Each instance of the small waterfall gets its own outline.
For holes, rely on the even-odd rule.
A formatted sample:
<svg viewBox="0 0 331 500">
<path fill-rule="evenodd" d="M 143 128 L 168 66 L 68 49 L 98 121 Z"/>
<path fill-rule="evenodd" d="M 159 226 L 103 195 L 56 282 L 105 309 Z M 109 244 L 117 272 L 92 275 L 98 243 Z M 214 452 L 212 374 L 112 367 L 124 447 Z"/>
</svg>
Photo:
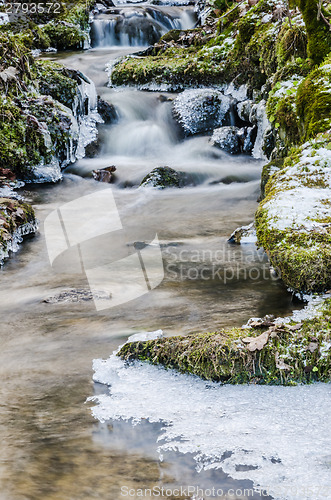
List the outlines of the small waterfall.
<svg viewBox="0 0 331 500">
<path fill-rule="evenodd" d="M 156 43 L 164 34 L 173 29 L 187 29 L 194 26 L 195 19 L 193 10 L 188 11 L 173 7 L 164 8 L 147 6 L 147 7 L 136 6 L 138 7 L 124 7 L 120 9 L 113 9 L 107 14 L 102 14 L 93 21 L 90 34 L 92 47 L 133 46 L 147 46 Z"/>
</svg>

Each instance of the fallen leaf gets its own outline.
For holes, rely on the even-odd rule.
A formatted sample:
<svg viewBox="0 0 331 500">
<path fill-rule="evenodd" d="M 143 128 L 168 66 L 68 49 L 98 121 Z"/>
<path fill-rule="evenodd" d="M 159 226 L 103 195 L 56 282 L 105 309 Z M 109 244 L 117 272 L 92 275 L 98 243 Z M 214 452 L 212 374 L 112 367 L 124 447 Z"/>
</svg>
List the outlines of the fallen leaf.
<svg viewBox="0 0 331 500">
<path fill-rule="evenodd" d="M 269 337 L 269 332 L 265 332 L 260 335 L 256 337 L 247 337 L 242 339 L 243 342 L 248 344 L 247 349 L 252 352 L 256 350 L 262 350 L 263 347 L 267 344 Z"/>
</svg>

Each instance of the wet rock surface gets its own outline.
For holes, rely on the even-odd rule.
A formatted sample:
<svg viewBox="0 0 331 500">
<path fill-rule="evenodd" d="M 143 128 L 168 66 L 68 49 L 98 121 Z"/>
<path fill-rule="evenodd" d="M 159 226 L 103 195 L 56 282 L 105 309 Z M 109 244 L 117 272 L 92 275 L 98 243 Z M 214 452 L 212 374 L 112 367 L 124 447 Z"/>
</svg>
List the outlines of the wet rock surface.
<svg viewBox="0 0 331 500">
<path fill-rule="evenodd" d="M 210 141 L 212 145 L 216 146 L 230 154 L 239 154 L 241 151 L 241 139 L 239 135 L 240 129 L 234 126 L 225 126 L 227 127 L 222 127 L 215 129 L 211 138 Z"/>
<path fill-rule="evenodd" d="M 110 166 L 105 168 L 92 171 L 92 175 L 95 180 L 99 182 L 108 183 L 112 183 L 114 180 L 114 172 L 116 171 L 116 167 L 114 166 Z"/>
<path fill-rule="evenodd" d="M 98 112 L 103 120 L 104 120 L 105 124 L 109 124 L 113 123 L 118 119 L 118 115 L 115 106 L 111 104 L 100 98 L 98 100 Z"/>
<path fill-rule="evenodd" d="M 249 243 L 256 243 L 257 241 L 256 231 L 255 226 L 253 221 L 251 224 L 237 228 L 231 235 L 228 241 L 230 243 L 240 245 L 240 244 Z"/>
</svg>

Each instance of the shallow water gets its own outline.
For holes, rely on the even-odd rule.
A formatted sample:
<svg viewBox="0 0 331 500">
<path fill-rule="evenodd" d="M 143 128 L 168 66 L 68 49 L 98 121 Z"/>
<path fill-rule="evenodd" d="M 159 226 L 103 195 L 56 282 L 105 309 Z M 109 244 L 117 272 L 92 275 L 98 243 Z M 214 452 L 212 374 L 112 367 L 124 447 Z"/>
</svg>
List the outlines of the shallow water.
<svg viewBox="0 0 331 500">
<path fill-rule="evenodd" d="M 234 481 L 220 470 L 196 472 L 193 456 L 170 452 L 161 463 L 156 451 L 155 439 L 159 432 L 159 424 L 144 424 L 137 429 L 124 421 L 102 426 L 95 422 L 85 401 L 99 389 L 92 384 L 92 359 L 105 358 L 131 334 L 162 328 L 166 335 L 196 332 L 243 324 L 249 317 L 269 314 L 286 315 L 298 306 L 281 283 L 270 274 L 266 256 L 252 244 L 235 247 L 226 242 L 234 228 L 252 222 L 256 208 L 262 163 L 246 157 L 233 158 L 211 148 L 206 137 L 183 139 L 172 121 L 170 110 L 171 102 L 161 102 L 159 94 L 106 88 L 105 64 L 118 56 L 131 52 L 132 48 L 115 47 L 116 49 L 94 49 L 81 53 L 57 55 L 53 58 L 82 71 L 95 81 L 99 95 L 117 106 L 120 116 L 119 124 L 101 127 L 102 149 L 99 158 L 81 160 L 68 170 L 62 183 L 52 186 L 25 187 L 25 196 L 34 204 L 40 224 L 40 231 L 34 239 L 26 242 L 1 271 L 0 307 L 1 321 L 1 343 L 0 436 L 2 451 L 0 457 L 1 500 L 52 500 L 96 498 L 119 499 L 122 485 L 147 488 L 156 484 L 178 486 L 192 483 L 205 487 L 240 488 L 251 483 Z M 110 235 L 103 235 L 92 248 L 86 250 L 97 265 L 112 254 L 114 261 L 134 253 L 134 242 L 150 242 L 158 235 L 164 260 L 165 277 L 161 285 L 132 302 L 97 312 L 92 300 L 50 303 L 43 300 L 68 290 L 82 289 L 88 291 L 86 275 L 72 272 L 65 255 L 57 270 L 50 267 L 45 241 L 43 221 L 55 209 L 63 204 L 106 188 L 91 178 L 91 170 L 114 164 L 117 168 L 115 185 L 111 188 L 124 230 L 118 240 Z M 191 174 L 193 185 L 180 190 L 137 189 L 137 184 L 157 165 L 168 165 Z M 234 174 L 237 181 L 225 185 L 224 179 Z"/>
</svg>

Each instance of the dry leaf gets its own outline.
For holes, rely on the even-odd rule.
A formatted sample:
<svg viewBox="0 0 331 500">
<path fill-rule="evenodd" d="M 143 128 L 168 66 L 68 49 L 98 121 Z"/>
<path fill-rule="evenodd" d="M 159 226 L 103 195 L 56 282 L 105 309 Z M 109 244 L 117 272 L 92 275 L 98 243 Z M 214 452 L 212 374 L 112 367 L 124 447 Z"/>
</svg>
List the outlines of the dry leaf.
<svg viewBox="0 0 331 500">
<path fill-rule="evenodd" d="M 242 339 L 243 342 L 248 344 L 247 349 L 252 352 L 256 350 L 262 350 L 263 347 L 267 344 L 269 337 L 269 332 L 265 332 L 260 335 L 256 337 L 247 337 Z"/>
</svg>

